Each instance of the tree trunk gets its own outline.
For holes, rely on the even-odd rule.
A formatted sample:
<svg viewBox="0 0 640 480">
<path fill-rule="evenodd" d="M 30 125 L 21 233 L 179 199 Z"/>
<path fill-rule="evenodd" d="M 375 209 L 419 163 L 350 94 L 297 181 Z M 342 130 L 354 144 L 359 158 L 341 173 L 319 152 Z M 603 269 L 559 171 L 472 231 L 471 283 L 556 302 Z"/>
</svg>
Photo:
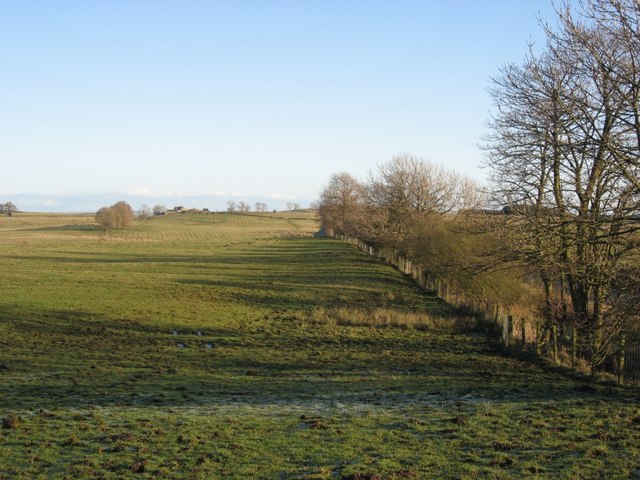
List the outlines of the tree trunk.
<svg viewBox="0 0 640 480">
<path fill-rule="evenodd" d="M 624 382 L 625 357 L 626 353 L 626 339 L 624 333 L 622 333 L 620 339 L 618 365 L 617 364 L 618 370 L 618 384 L 623 384 Z"/>
<path fill-rule="evenodd" d="M 577 367 L 577 347 L 578 331 L 577 327 L 574 322 L 574 324 L 572 327 L 572 334 L 571 357 L 571 366 L 574 371 Z"/>
</svg>

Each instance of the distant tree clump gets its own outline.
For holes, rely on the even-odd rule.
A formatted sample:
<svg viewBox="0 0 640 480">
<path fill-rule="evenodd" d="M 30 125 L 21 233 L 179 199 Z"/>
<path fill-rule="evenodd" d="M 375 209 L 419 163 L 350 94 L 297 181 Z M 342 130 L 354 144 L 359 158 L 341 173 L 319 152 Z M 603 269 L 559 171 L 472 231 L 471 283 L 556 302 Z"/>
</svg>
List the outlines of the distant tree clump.
<svg viewBox="0 0 640 480">
<path fill-rule="evenodd" d="M 155 216 L 159 215 L 163 215 L 166 213 L 167 209 L 167 207 L 163 205 L 155 205 L 153 208 L 153 215 Z"/>
<path fill-rule="evenodd" d="M 152 212 L 151 208 L 146 205 L 142 205 L 139 211 L 138 212 L 138 218 L 142 219 L 146 219 L 152 216 Z"/>
<path fill-rule="evenodd" d="M 365 210 L 365 185 L 346 172 L 333 174 L 321 194 L 321 199 L 319 205 L 319 211 L 323 223 L 323 227 L 327 232 L 350 235 L 363 236 L 360 230 Z"/>
<path fill-rule="evenodd" d="M 363 240 L 377 244 L 390 244 L 406 255 L 411 238 L 421 229 L 422 222 L 432 222 L 439 217 L 479 207 L 484 201 L 478 185 L 470 179 L 453 171 L 409 154 L 399 154 L 370 173 L 368 182 L 364 183 L 345 172 L 332 175 L 329 182 L 321 193 L 319 211 L 325 231 L 357 237 Z"/>
<path fill-rule="evenodd" d="M 240 201 L 237 206 L 239 211 L 242 213 L 249 213 L 251 209 L 250 205 L 246 202 L 244 201 Z"/>
<path fill-rule="evenodd" d="M 227 201 L 227 210 L 229 213 L 233 213 L 237 211 L 238 207 L 238 205 L 235 201 L 231 200 Z"/>
<path fill-rule="evenodd" d="M 96 220 L 102 227 L 110 229 L 131 228 L 133 225 L 134 213 L 132 208 L 126 201 L 120 201 L 109 207 L 102 207 L 96 214 Z"/>
<path fill-rule="evenodd" d="M 17 211 L 17 207 L 10 201 L 3 204 L 0 204 L 0 211 L 2 212 L 11 213 Z"/>
</svg>

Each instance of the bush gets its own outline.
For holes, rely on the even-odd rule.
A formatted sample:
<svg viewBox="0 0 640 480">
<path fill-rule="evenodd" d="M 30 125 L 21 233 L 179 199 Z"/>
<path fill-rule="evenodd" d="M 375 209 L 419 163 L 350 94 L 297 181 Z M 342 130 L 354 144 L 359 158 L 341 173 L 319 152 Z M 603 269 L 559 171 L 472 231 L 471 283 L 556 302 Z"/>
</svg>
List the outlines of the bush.
<svg viewBox="0 0 640 480">
<path fill-rule="evenodd" d="M 96 214 L 96 220 L 103 228 L 131 228 L 133 225 L 134 213 L 132 207 L 126 202 L 120 201 L 109 207 L 102 207 Z"/>
</svg>

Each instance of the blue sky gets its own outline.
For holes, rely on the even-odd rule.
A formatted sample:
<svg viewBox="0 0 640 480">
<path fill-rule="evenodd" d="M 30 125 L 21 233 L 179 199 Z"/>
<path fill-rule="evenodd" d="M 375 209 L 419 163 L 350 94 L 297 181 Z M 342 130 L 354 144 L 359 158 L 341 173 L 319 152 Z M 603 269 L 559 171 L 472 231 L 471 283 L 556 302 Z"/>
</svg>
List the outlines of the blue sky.
<svg viewBox="0 0 640 480">
<path fill-rule="evenodd" d="M 551 0 L 369 1 L 299 0 L 295 1 L 95 0 L 1 0 L 0 5 L 0 157 L 4 171 L 0 178 L 0 202 L 11 200 L 24 210 L 93 210 L 90 196 L 128 200 L 131 204 L 209 202 L 192 206 L 222 208 L 228 199 L 263 199 L 274 209 L 291 200 L 304 205 L 315 199 L 331 173 L 346 171 L 360 178 L 396 153 L 409 152 L 484 181 L 479 144 L 492 106 L 486 88 L 503 64 L 523 60 L 529 40 L 544 41 L 536 17 L 553 18 Z"/>
</svg>

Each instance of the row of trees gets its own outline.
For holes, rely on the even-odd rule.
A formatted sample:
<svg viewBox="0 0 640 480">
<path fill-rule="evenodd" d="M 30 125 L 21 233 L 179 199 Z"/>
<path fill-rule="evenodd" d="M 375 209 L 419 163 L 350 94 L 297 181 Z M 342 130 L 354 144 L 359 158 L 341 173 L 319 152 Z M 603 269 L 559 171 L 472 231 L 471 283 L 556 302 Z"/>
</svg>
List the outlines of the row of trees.
<svg viewBox="0 0 640 480">
<path fill-rule="evenodd" d="M 523 290 L 516 288 L 510 277 L 492 274 L 488 268 L 493 250 L 498 246 L 495 237 L 483 231 L 484 223 L 468 213 L 476 212 L 486 201 L 480 187 L 472 180 L 452 170 L 406 153 L 396 155 L 370 172 L 366 180 L 362 182 L 346 172 L 333 174 L 321 194 L 318 209 L 326 233 L 356 237 L 377 248 L 389 248 L 421 265 L 427 271 L 458 290 L 463 290 L 478 299 L 495 301 L 507 297 L 510 302 L 513 296 L 520 296 Z"/>
<path fill-rule="evenodd" d="M 134 213 L 128 203 L 121 201 L 109 207 L 102 207 L 96 214 L 96 221 L 102 226 L 106 228 L 130 228 L 133 224 L 134 217 L 144 219 L 158 215 L 163 215 L 169 211 L 165 205 L 155 205 L 152 209 L 146 205 L 142 205 L 138 211 Z M 231 213 L 248 213 L 252 211 L 251 207 L 246 201 L 227 201 L 227 211 Z M 262 202 L 256 202 L 254 211 L 258 213 L 263 213 L 267 211 L 268 207 L 266 203 Z M 300 205 L 295 203 L 288 203 L 286 208 L 290 211 L 296 211 L 300 209 Z M 182 207 L 176 207 L 176 211 L 183 212 Z M 209 211 L 205 209 L 202 211 Z"/>
<path fill-rule="evenodd" d="M 231 200 L 227 202 L 227 210 L 229 213 L 233 213 L 237 212 L 242 213 L 247 213 L 251 212 L 251 205 L 244 201 L 235 201 Z M 256 202 L 254 210 L 257 213 L 263 213 L 268 211 L 268 205 L 263 202 Z M 300 210 L 301 208 L 300 204 L 292 202 L 288 202 L 286 205 L 287 211 L 292 212 Z"/>
<path fill-rule="evenodd" d="M 503 248 L 503 242 L 489 227 L 495 222 L 494 215 L 486 217 L 482 214 L 488 200 L 482 188 L 471 179 L 452 170 L 406 153 L 397 155 L 369 173 L 367 180 L 361 181 L 345 172 L 332 175 L 321 194 L 318 210 L 326 233 L 355 237 L 377 248 L 388 248 L 409 259 L 456 291 L 464 291 L 467 296 L 479 302 L 514 304 L 531 303 L 530 290 L 521 280 L 521 271 L 508 272 L 498 271 L 495 252 Z"/>
<path fill-rule="evenodd" d="M 164 215 L 168 210 L 165 205 L 157 204 L 152 208 L 147 205 L 142 205 L 136 213 L 138 218 L 143 219 L 150 218 L 148 217 L 159 215 Z"/>
<path fill-rule="evenodd" d="M 490 124 L 492 131 L 487 143 L 487 164 L 492 174 L 492 189 L 498 202 L 518 204 L 526 215 L 514 216 L 502 225 L 512 259 L 523 262 L 540 278 L 545 292 L 544 316 L 549 323 L 571 330 L 574 358 L 580 349 L 589 356 L 594 369 L 616 350 L 620 336 L 637 325 L 637 310 L 628 311 L 637 286 L 637 255 L 640 221 L 640 5 L 637 0 L 580 0 L 573 11 L 566 5 L 558 11 L 557 27 L 545 25 L 547 41 L 542 53 L 531 53 L 521 65 L 506 65 L 492 82 L 491 93 L 498 110 Z"/>
<path fill-rule="evenodd" d="M 251 206 L 248 202 L 242 201 L 237 201 L 231 200 L 227 202 L 227 210 L 229 213 L 233 213 L 237 212 L 242 213 L 248 213 L 252 211 Z M 254 211 L 258 213 L 263 213 L 267 211 L 268 207 L 266 203 L 262 202 L 256 202 Z"/>
<path fill-rule="evenodd" d="M 366 182 L 362 182 L 345 172 L 332 175 L 329 182 L 321 194 L 319 210 L 324 225 L 336 233 L 357 236 L 364 240 L 377 244 L 395 243 L 402 251 L 408 249 L 408 241 L 416 232 L 416 228 L 426 220 L 432 220 L 450 213 L 476 208 L 484 202 L 479 188 L 472 180 L 453 171 L 408 154 L 399 154 L 370 173 Z"/>
<path fill-rule="evenodd" d="M 485 301 L 491 296 L 505 304 L 536 302 L 538 314 L 547 330 L 568 339 L 573 360 L 581 357 L 590 361 L 592 372 L 617 355 L 625 335 L 639 335 L 640 227 L 640 3 L 636 0 L 578 0 L 573 10 L 568 4 L 558 9 L 555 25 L 543 24 L 547 42 L 538 54 L 532 49 L 523 63 L 505 66 L 491 82 L 490 91 L 496 106 L 485 148 L 491 184 L 489 200 L 512 215 L 485 215 L 477 208 L 485 202 L 476 185 L 464 176 L 408 155 L 398 155 L 371 173 L 364 183 L 345 173 L 334 174 L 321 194 L 320 211 L 325 228 L 382 246 L 392 246 L 439 276 L 446 276 Z M 500 283 L 499 270 L 516 288 Z"/>
</svg>

